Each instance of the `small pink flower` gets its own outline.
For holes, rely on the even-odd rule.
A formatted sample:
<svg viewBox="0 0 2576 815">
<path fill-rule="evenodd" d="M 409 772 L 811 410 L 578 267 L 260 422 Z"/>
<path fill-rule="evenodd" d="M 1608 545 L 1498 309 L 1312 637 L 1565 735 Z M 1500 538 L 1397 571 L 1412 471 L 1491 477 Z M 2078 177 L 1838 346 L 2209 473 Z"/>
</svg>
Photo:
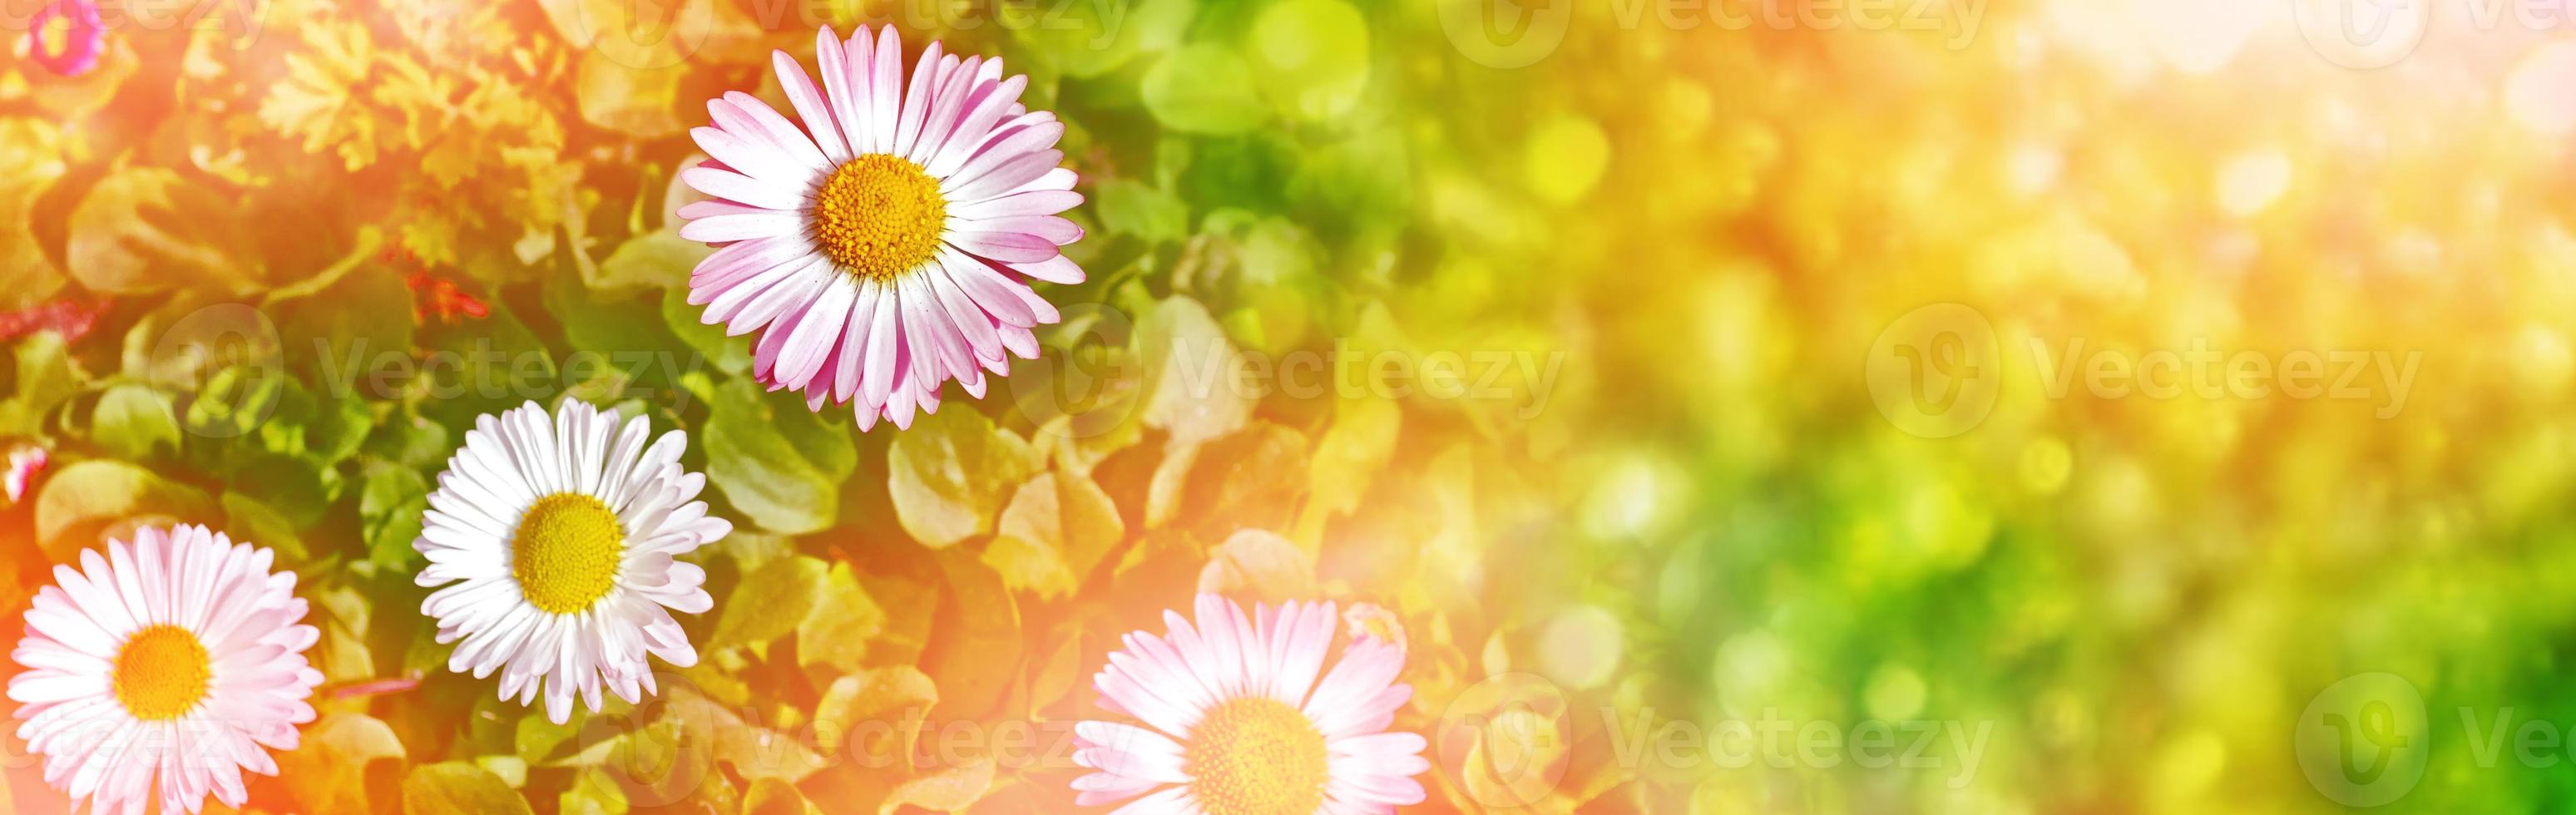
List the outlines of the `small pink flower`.
<svg viewBox="0 0 2576 815">
<path fill-rule="evenodd" d="M 30 54 L 34 62 L 61 76 L 77 77 L 95 68 L 104 47 L 104 25 L 98 8 L 94 0 L 56 0 L 34 15 L 30 29 Z M 59 49 L 48 39 L 59 38 Z"/>
<path fill-rule="evenodd" d="M 1355 640 L 1372 638 L 1393 645 L 1400 653 L 1408 648 L 1406 629 L 1400 617 L 1386 608 L 1370 603 L 1356 603 L 1349 607 L 1342 616 L 1350 637 Z"/>
<path fill-rule="evenodd" d="M 816 36 L 821 86 L 784 52 L 773 53 L 773 66 L 799 120 L 794 123 L 754 96 L 734 91 L 708 103 L 714 124 L 691 132 L 712 160 L 681 171 L 681 180 L 713 199 L 684 206 L 682 236 L 720 246 L 693 270 L 688 301 L 733 335 L 763 331 L 755 346 L 755 374 L 773 389 L 803 390 L 812 411 L 830 403 L 852 403 L 862 431 L 884 418 L 907 428 L 916 412 L 936 412 L 943 384 L 952 378 L 978 399 L 1014 356 L 1030 360 L 1039 352 L 1032 327 L 1058 321 L 1060 312 L 1032 289 L 1029 282 L 1080 283 L 1085 272 L 1059 250 L 1084 235 L 1063 213 L 1083 201 L 1056 145 L 1067 127 L 1050 112 L 1027 110 L 1018 100 L 1028 78 L 1004 75 L 1001 60 L 945 54 L 937 41 L 926 47 L 905 83 L 902 43 L 892 26 L 841 40 L 827 27 Z"/>
<path fill-rule="evenodd" d="M 8 458 L 8 466 L 5 474 L 0 474 L 0 493 L 4 491 L 9 503 L 14 504 L 24 500 L 31 490 L 34 478 L 49 464 L 49 456 L 46 450 L 40 447 L 27 447 L 12 452 Z"/>
<path fill-rule="evenodd" d="M 1393 681 L 1405 665 L 1401 649 L 1374 636 L 1345 646 L 1337 665 L 1325 666 L 1339 624 L 1331 603 L 1259 607 L 1251 614 L 1216 594 L 1198 596 L 1196 627 L 1175 612 L 1165 612 L 1168 634 L 1130 633 L 1094 680 L 1104 707 L 1142 722 L 1083 721 L 1076 725 L 1075 763 L 1097 771 L 1071 782 L 1081 806 L 1106 805 L 1137 797 L 1119 813 L 1199 813 L 1203 815 L 1272 815 L 1276 813 L 1387 813 L 1425 800 L 1425 789 L 1412 777 L 1429 769 L 1422 735 L 1386 730 L 1413 690 Z"/>
</svg>

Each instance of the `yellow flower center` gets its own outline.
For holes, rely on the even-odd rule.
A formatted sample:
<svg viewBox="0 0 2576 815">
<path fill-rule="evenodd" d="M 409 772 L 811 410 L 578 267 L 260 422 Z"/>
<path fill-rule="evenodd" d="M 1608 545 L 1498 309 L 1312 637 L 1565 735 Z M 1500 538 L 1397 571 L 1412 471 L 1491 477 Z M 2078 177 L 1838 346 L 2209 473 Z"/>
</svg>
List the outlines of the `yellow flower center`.
<svg viewBox="0 0 2576 815">
<path fill-rule="evenodd" d="M 886 154 L 867 154 L 839 165 L 820 187 L 812 212 L 813 239 L 828 258 L 844 271 L 870 280 L 889 281 L 930 261 L 938 249 L 946 221 L 946 203 L 937 180 L 912 161 Z"/>
<path fill-rule="evenodd" d="M 624 535 L 617 517 L 602 501 L 590 495 L 567 492 L 542 497 L 523 513 L 513 544 L 513 575 L 527 600 L 541 610 L 555 614 L 575 614 L 586 610 L 613 589 L 623 554 Z"/>
<path fill-rule="evenodd" d="M 193 633 L 173 625 L 159 624 L 142 628 L 129 637 L 114 661 L 113 690 L 118 700 L 135 719 L 151 722 L 174 720 L 195 708 L 206 697 L 211 671 L 209 654 Z"/>
<path fill-rule="evenodd" d="M 1207 815 L 1311 815 L 1321 808 L 1327 776 L 1327 747 L 1323 736 L 1301 711 L 1270 698 L 1237 698 L 1213 707 L 1191 735 L 1185 756 L 1193 796 Z"/>
</svg>

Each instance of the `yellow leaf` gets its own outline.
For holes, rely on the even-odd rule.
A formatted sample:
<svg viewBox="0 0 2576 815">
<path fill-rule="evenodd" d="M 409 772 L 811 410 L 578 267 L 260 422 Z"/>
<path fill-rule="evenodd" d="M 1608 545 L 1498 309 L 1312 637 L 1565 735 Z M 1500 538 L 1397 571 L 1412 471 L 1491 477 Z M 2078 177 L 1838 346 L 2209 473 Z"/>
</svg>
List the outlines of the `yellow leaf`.
<svg viewBox="0 0 2576 815">
<path fill-rule="evenodd" d="M 1285 538 L 1264 530 L 1247 529 L 1237 531 L 1215 550 L 1212 558 L 1200 574 L 1197 590 L 1202 593 L 1224 594 L 1237 599 L 1271 603 L 1315 597 L 1314 562 L 1310 553 Z"/>
<path fill-rule="evenodd" d="M 889 796 L 880 809 L 880 813 L 892 813 L 907 805 L 943 812 L 955 812 L 970 806 L 991 790 L 995 776 L 996 764 L 990 757 L 982 757 L 966 765 L 911 779 L 898 786 Z"/>
<path fill-rule="evenodd" d="M 997 536 L 982 554 L 982 561 L 1001 575 L 1006 585 L 1016 590 L 1030 591 L 1050 600 L 1073 593 L 1123 537 L 1124 525 L 1111 498 L 1088 478 L 1072 473 L 1043 473 L 1020 486 L 1001 515 Z"/>
</svg>

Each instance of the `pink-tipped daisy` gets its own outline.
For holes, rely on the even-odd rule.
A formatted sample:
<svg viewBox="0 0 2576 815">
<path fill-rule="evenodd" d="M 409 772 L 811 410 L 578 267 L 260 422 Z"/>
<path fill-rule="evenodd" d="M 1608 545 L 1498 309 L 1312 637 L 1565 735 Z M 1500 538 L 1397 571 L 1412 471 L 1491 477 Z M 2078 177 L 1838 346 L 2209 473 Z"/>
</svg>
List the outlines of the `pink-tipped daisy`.
<svg viewBox="0 0 2576 815">
<path fill-rule="evenodd" d="M 1097 771 L 1073 781 L 1079 806 L 1104 805 L 1137 798 L 1117 812 L 1135 815 L 1312 815 L 1316 813 L 1384 813 L 1425 800 L 1424 788 L 1411 777 L 1428 769 L 1425 738 L 1410 732 L 1386 732 L 1396 712 L 1411 697 L 1411 686 L 1392 682 L 1405 662 L 1399 648 L 1371 637 L 1351 641 L 1329 673 L 1322 670 L 1339 624 L 1331 604 L 1289 603 L 1280 608 L 1259 607 L 1251 616 L 1222 596 L 1200 595 L 1195 626 L 1175 612 L 1165 612 L 1169 634 L 1129 633 L 1095 681 L 1104 707 L 1142 722 L 1083 721 L 1076 725 L 1075 763 Z"/>
<path fill-rule="evenodd" d="M 68 77 L 77 77 L 95 68 L 104 48 L 105 29 L 97 3 L 92 0 L 54 0 L 31 17 L 28 48 L 30 60 L 54 73 Z"/>
<path fill-rule="evenodd" d="M 45 782 L 87 802 L 92 813 L 142 813 L 157 799 L 159 812 L 199 812 L 209 795 L 235 809 L 247 803 L 244 773 L 277 774 L 270 752 L 295 749 L 300 726 L 316 717 L 308 699 L 322 679 L 303 654 L 318 638 L 317 628 L 302 623 L 308 603 L 294 595 L 295 574 L 271 571 L 272 553 L 199 526 L 137 531 L 132 544 L 111 540 L 105 558 L 92 549 L 80 554 L 80 569 L 56 566 L 56 585 L 42 589 L 25 616 L 26 632 L 11 657 L 29 670 L 10 679 L 7 696 L 17 702 L 18 734 L 43 760 Z"/>
<path fill-rule="evenodd" d="M 774 389 L 805 390 L 809 408 L 852 402 L 863 431 L 882 417 L 907 428 L 916 410 L 935 412 L 942 383 L 954 378 L 975 398 L 986 392 L 985 374 L 1006 375 L 1011 355 L 1033 359 L 1039 350 L 1031 327 L 1057 321 L 1058 311 L 1029 287 L 1030 280 L 1078 284 L 1085 273 L 1059 250 L 1082 237 L 1082 229 L 1058 214 L 1083 201 L 1056 145 L 1066 128 L 1052 113 L 1026 110 L 1018 101 L 1027 77 L 1004 77 L 1001 60 L 945 54 L 935 41 L 921 54 L 906 85 L 898 33 L 890 26 L 841 41 L 829 27 L 817 33 L 820 86 L 784 51 L 772 54 L 775 69 L 802 127 L 748 94 L 733 91 L 708 103 L 714 124 L 691 132 L 712 160 L 682 171 L 682 180 L 713 199 L 682 207 L 682 236 L 721 246 L 693 270 L 688 302 L 706 307 L 701 319 L 737 335 L 763 330 L 755 346 L 755 373 Z"/>
</svg>

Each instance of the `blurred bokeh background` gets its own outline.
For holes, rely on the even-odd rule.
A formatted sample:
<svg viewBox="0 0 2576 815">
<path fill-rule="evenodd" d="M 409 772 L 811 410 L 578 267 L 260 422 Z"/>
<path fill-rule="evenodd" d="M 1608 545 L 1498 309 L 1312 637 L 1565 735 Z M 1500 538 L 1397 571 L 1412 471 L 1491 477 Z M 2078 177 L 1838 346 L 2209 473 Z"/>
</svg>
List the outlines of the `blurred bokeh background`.
<svg viewBox="0 0 2576 815">
<path fill-rule="evenodd" d="M 1319 596 L 1389 612 L 1357 622 L 1405 632 L 1417 698 L 1398 725 L 1433 736 L 1432 812 L 2158 813 L 2555 810 L 2576 799 L 2563 675 L 2576 627 L 2576 557 L 2565 503 L 2576 483 L 2576 237 L 2567 220 L 2576 118 L 2576 19 L 2556 4 L 2491 0 L 1403 0 L 901 0 L 212 0 L 169 13 L 108 7 L 93 68 L 40 59 L 78 36 L 7 0 L 12 52 L 0 89 L 0 437 L 48 460 L 0 517 L 16 579 L 0 596 L 13 612 L 66 555 L 134 523 L 190 518 L 281 549 L 324 618 L 325 719 L 253 804 L 271 812 L 438 798 L 419 767 L 469 765 L 538 811 L 1069 811 L 1068 767 L 964 753 L 887 767 L 839 759 L 815 726 L 926 705 L 935 724 L 1057 723 L 1094 714 L 1086 682 L 1117 638 L 1207 588 L 1248 600 Z M 1067 119 L 1090 281 L 1045 291 L 1067 313 L 1044 358 L 911 430 L 862 433 L 749 382 L 747 341 L 700 327 L 675 290 L 702 251 L 672 231 L 704 99 L 734 88 L 780 102 L 770 49 L 810 60 L 814 27 L 887 23 L 1031 74 L 1030 101 Z M 745 531 L 706 553 L 720 608 L 690 629 L 710 657 L 655 705 L 552 727 L 444 670 L 409 578 L 420 496 L 474 414 L 573 397 L 690 430 L 717 509 Z M 6 779 L 19 811 L 59 811 L 15 742 Z"/>
</svg>

